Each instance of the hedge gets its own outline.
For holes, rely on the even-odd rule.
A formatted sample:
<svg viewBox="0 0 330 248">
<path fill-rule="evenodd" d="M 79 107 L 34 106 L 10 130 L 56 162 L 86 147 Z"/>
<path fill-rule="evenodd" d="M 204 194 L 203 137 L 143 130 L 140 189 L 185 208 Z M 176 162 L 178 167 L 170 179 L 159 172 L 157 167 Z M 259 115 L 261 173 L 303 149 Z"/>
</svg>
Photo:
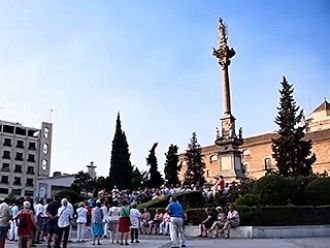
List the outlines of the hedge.
<svg viewBox="0 0 330 248">
<path fill-rule="evenodd" d="M 317 178 L 308 184 L 305 189 L 305 200 L 308 204 L 317 205 L 326 204 L 330 204 L 330 178 Z"/>
<path fill-rule="evenodd" d="M 241 219 L 241 225 L 246 226 L 268 226 L 291 225 L 309 225 L 330 224 L 330 205 L 323 206 L 267 206 L 259 207 L 237 206 Z M 195 225 L 200 224 L 206 217 L 205 208 L 196 208 L 194 209 L 190 209 L 186 211 L 188 218 L 188 223 Z"/>
<path fill-rule="evenodd" d="M 187 192 L 183 192 L 175 194 L 174 194 L 179 202 L 182 204 L 185 209 L 202 207 L 204 203 L 203 199 L 202 192 L 198 191 L 191 191 Z M 138 207 L 139 209 L 148 208 L 165 208 L 168 204 L 169 203 L 168 198 L 163 198 L 165 199 L 158 199 L 139 204 Z"/>
</svg>

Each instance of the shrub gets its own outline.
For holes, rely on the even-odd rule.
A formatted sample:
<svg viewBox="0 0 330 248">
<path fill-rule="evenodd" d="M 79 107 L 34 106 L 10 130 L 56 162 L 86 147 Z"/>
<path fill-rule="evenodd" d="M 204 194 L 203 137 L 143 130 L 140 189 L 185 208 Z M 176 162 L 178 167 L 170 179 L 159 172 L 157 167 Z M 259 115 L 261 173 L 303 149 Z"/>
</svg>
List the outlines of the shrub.
<svg viewBox="0 0 330 248">
<path fill-rule="evenodd" d="M 202 192 L 198 191 L 190 191 L 188 192 L 183 192 L 175 194 L 174 194 L 179 202 L 180 202 L 185 209 L 192 208 L 197 208 L 203 206 L 203 199 Z M 149 201 L 138 205 L 139 210 L 140 209 L 147 208 L 165 208 L 168 204 L 169 203 L 168 198 L 164 198 L 162 199 L 158 199 Z"/>
<path fill-rule="evenodd" d="M 330 224 L 330 205 L 326 206 L 319 206 L 315 207 L 311 206 L 277 206 L 259 207 L 237 206 L 241 219 L 241 225 L 250 226 L 267 226 L 290 225 L 309 225 Z M 191 209 L 187 210 L 188 222 L 190 224 L 196 225 L 201 223 L 201 222 L 206 216 L 204 208 L 199 208 L 195 209 Z"/>
<path fill-rule="evenodd" d="M 290 182 L 282 177 L 274 175 L 268 175 L 261 178 L 257 181 L 255 182 L 252 193 L 257 194 L 259 194 L 263 199 L 265 203 L 265 204 L 272 205 L 283 205 L 287 204 L 288 201 L 292 195 L 292 186 Z"/>
<path fill-rule="evenodd" d="M 254 206 L 258 206 L 262 204 L 263 203 L 263 199 L 260 196 L 260 195 L 248 193 L 244 195 L 236 200 L 236 205 Z"/>
<path fill-rule="evenodd" d="M 219 194 L 216 194 L 212 203 L 212 206 L 227 206 L 228 204 L 228 198 L 224 195 L 221 193 L 217 193 Z"/>
<path fill-rule="evenodd" d="M 305 193 L 305 200 L 308 204 L 317 205 L 330 204 L 330 178 L 317 178 L 311 182 L 306 186 Z"/>
<path fill-rule="evenodd" d="M 68 190 L 63 190 L 56 193 L 56 194 L 60 199 L 65 198 L 69 198 L 71 203 L 74 205 L 75 204 L 81 201 L 82 199 L 82 198 L 79 194 L 74 191 L 67 189 Z"/>
<path fill-rule="evenodd" d="M 286 178 L 292 186 L 292 203 L 296 205 L 305 205 L 306 201 L 305 200 L 305 189 L 308 184 L 314 180 L 317 179 L 317 176 L 313 175 L 313 176 L 304 177 L 306 176 L 291 177 L 288 177 Z"/>
</svg>

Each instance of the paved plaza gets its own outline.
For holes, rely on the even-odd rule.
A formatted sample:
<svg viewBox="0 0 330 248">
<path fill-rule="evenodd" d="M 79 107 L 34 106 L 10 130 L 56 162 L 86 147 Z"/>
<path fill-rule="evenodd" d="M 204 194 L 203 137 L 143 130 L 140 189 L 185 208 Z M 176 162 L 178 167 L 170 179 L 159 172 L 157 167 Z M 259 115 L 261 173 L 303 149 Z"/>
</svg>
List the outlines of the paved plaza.
<svg viewBox="0 0 330 248">
<path fill-rule="evenodd" d="M 225 240 L 223 239 L 191 239 L 187 240 L 186 244 L 188 248 L 195 248 L 199 247 L 208 248 L 214 247 L 233 248 L 254 248 L 258 247 L 277 248 L 330 248 L 330 237 L 325 238 L 314 238 L 292 239 L 229 239 Z M 142 248 L 147 248 L 151 247 L 158 248 L 171 248 L 171 242 L 167 239 L 159 239 L 156 235 L 155 238 L 150 237 L 141 239 L 141 243 L 137 244 L 131 244 L 127 247 Z M 112 244 L 107 240 L 103 240 L 101 245 L 93 246 L 91 241 L 83 243 L 78 243 L 74 242 L 68 244 L 68 247 L 77 248 L 113 247 L 115 248 L 124 247 L 117 244 Z M 12 248 L 17 247 L 17 243 L 13 242 L 8 242 L 6 246 L 8 248 Z M 46 245 L 39 245 L 36 247 L 42 248 L 46 248 Z"/>
</svg>

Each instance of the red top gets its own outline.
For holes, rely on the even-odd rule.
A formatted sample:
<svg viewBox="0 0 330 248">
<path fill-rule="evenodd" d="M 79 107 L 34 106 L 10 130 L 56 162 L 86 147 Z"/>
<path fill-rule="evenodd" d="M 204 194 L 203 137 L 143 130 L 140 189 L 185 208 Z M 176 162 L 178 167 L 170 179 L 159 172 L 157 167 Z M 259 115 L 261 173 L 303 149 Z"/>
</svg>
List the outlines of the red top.
<svg viewBox="0 0 330 248">
<path fill-rule="evenodd" d="M 33 235 L 33 230 L 34 228 L 32 212 L 31 210 L 24 210 L 24 209 L 20 211 L 19 212 L 17 216 L 18 220 L 25 218 L 26 222 L 26 227 L 23 228 L 19 227 L 18 230 L 18 235 L 21 236 L 26 236 Z"/>
</svg>

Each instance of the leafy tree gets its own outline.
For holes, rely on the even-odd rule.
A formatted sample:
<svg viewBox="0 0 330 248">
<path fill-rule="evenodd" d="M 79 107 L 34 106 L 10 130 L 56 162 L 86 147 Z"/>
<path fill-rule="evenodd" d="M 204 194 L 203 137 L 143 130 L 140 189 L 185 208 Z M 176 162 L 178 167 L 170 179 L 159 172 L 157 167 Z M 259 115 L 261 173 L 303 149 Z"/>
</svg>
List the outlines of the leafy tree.
<svg viewBox="0 0 330 248">
<path fill-rule="evenodd" d="M 139 170 L 138 167 L 135 166 L 135 167 L 132 173 L 132 181 L 133 189 L 137 189 L 141 187 L 142 185 L 143 180 L 143 176 Z"/>
<path fill-rule="evenodd" d="M 93 179 L 88 172 L 79 171 L 75 176 L 75 178 L 70 188 L 72 190 L 80 194 L 81 191 L 84 190 L 88 191 L 93 189 Z"/>
<path fill-rule="evenodd" d="M 166 182 L 170 185 L 176 185 L 180 183 L 180 181 L 178 177 L 178 173 L 181 168 L 181 167 L 178 163 L 178 147 L 175 145 L 171 144 L 167 153 L 165 153 L 166 159 L 164 170 Z"/>
<path fill-rule="evenodd" d="M 158 144 L 159 143 L 154 143 L 154 144 L 149 152 L 150 152 L 149 155 L 146 159 L 148 167 L 149 166 L 150 166 L 149 173 L 149 179 L 148 186 L 152 188 L 156 188 L 160 187 L 163 183 L 164 181 L 159 171 L 158 172 L 158 167 L 157 158 L 155 154 L 155 150 Z"/>
<path fill-rule="evenodd" d="M 311 148 L 312 148 L 311 141 L 304 139 L 304 133 L 305 127 L 300 124 L 303 117 L 303 111 L 299 109 L 293 97 L 294 90 L 293 86 L 288 83 L 285 77 L 283 77 L 283 82 L 281 82 L 282 88 L 280 91 L 280 105 L 278 108 L 278 114 L 275 119 L 275 123 L 279 126 L 279 132 L 278 130 L 279 137 L 272 140 L 272 144 L 273 156 L 277 163 L 277 166 L 279 170 L 279 174 L 283 176 L 297 176 L 301 175 L 306 176 L 312 174 L 312 165 L 316 159 L 315 154 L 312 153 Z"/>
<path fill-rule="evenodd" d="M 192 137 L 189 144 L 188 145 L 188 149 L 186 153 L 187 167 L 187 169 L 184 176 L 184 184 L 194 184 L 199 187 L 202 187 L 206 181 L 205 178 L 204 171 L 205 165 L 203 156 L 201 150 L 201 148 L 197 140 L 197 137 L 195 132 L 193 132 Z"/>
<path fill-rule="evenodd" d="M 118 113 L 116 124 L 116 129 L 113 141 L 112 142 L 111 161 L 109 177 L 109 182 L 112 188 L 115 184 L 119 189 L 127 189 L 132 187 L 132 174 L 133 168 L 130 161 L 130 157 L 129 148 L 126 137 L 125 133 L 121 127 L 120 114 Z"/>
</svg>

